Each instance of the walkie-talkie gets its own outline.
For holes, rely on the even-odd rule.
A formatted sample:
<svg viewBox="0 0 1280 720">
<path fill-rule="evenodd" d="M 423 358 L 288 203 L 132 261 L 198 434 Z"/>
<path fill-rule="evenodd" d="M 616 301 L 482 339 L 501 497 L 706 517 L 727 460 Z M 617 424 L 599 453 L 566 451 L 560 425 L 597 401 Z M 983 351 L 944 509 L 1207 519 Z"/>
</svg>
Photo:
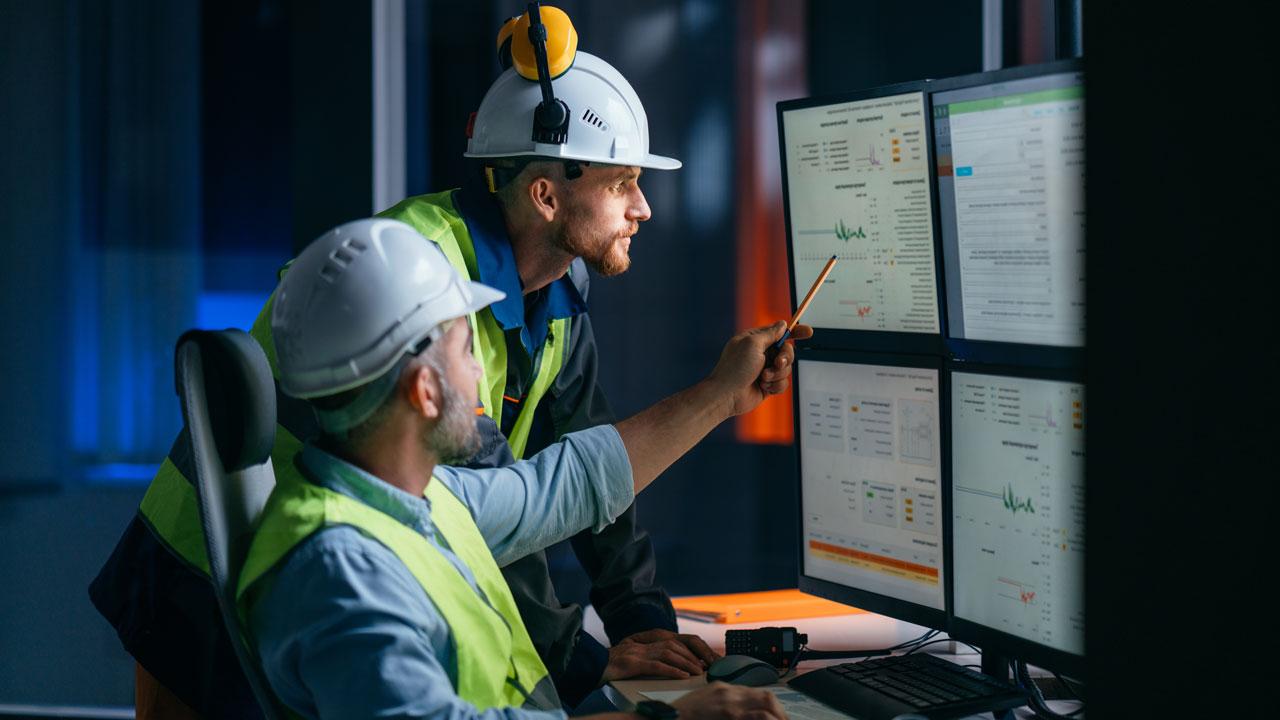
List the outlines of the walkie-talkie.
<svg viewBox="0 0 1280 720">
<path fill-rule="evenodd" d="M 799 649 L 807 643 L 808 638 L 806 634 L 798 634 L 796 627 L 765 627 L 751 630 L 727 630 L 725 635 L 726 655 L 746 655 L 769 663 L 780 670 L 788 670 L 793 666 L 797 658 Z"/>
</svg>

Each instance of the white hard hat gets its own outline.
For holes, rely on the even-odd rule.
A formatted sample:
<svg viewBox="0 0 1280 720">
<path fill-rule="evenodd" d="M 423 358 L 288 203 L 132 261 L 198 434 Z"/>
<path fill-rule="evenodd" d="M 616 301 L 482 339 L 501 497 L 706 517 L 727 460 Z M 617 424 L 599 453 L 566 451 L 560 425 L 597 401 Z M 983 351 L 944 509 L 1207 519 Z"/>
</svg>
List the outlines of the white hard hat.
<svg viewBox="0 0 1280 720">
<path fill-rule="evenodd" d="M 562 144 L 536 143 L 532 138 L 535 110 L 543 99 L 539 85 L 520 76 L 514 68 L 506 70 L 491 86 L 477 111 L 465 157 L 477 158 L 535 156 L 668 170 L 682 167 L 679 160 L 650 153 L 647 117 L 638 96 L 624 77 L 608 63 L 586 52 L 578 51 L 572 66 L 553 81 L 555 97 L 567 105 L 570 115 L 567 140 Z"/>
<path fill-rule="evenodd" d="M 503 292 L 459 276 L 440 249 L 404 222 L 386 219 L 364 219 L 337 226 L 310 244 L 294 261 L 277 289 L 270 319 L 283 392 L 297 398 L 313 398 L 339 393 L 368 383 L 395 367 L 404 354 L 437 331 L 442 322 L 468 315 L 506 296 Z"/>
</svg>

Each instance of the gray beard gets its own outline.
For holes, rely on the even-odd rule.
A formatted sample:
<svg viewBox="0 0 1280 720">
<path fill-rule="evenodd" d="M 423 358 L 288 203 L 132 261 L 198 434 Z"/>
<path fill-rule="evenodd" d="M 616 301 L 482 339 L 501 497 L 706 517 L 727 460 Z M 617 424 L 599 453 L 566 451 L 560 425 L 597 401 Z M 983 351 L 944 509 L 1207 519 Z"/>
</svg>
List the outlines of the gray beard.
<svg viewBox="0 0 1280 720">
<path fill-rule="evenodd" d="M 444 403 L 441 419 L 424 437 L 424 442 L 428 450 L 435 453 L 440 464 L 447 465 L 461 464 L 475 455 L 480 449 L 481 441 L 475 419 L 474 408 L 468 407 L 462 395 L 445 380 L 441 373 L 439 379 L 442 388 Z"/>
</svg>

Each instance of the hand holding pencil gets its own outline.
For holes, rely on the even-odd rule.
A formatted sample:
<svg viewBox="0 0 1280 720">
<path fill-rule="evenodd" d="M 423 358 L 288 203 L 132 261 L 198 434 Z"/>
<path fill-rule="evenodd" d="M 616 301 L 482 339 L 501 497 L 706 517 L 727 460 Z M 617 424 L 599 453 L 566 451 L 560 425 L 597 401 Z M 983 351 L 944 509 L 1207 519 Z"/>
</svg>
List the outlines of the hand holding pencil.
<svg viewBox="0 0 1280 720">
<path fill-rule="evenodd" d="M 826 263 L 787 325 L 784 333 L 766 352 L 766 372 L 776 364 L 775 360 L 782 349 L 787 339 L 806 339 L 812 336 L 812 328 L 798 324 L 800 319 L 822 286 L 837 261 L 837 257 L 833 254 Z"/>
</svg>

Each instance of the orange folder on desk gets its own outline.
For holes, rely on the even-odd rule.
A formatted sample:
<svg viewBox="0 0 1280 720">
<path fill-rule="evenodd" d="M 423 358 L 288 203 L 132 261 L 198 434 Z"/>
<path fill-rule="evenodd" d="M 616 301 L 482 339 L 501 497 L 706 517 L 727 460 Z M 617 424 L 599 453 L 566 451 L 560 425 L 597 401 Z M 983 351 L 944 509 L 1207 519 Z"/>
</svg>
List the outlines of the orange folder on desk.
<svg viewBox="0 0 1280 720">
<path fill-rule="evenodd" d="M 683 617 L 717 623 L 751 623 L 865 613 L 866 611 L 805 594 L 796 589 L 716 595 L 708 595 L 673 598 L 672 602 L 677 614 Z"/>
</svg>

